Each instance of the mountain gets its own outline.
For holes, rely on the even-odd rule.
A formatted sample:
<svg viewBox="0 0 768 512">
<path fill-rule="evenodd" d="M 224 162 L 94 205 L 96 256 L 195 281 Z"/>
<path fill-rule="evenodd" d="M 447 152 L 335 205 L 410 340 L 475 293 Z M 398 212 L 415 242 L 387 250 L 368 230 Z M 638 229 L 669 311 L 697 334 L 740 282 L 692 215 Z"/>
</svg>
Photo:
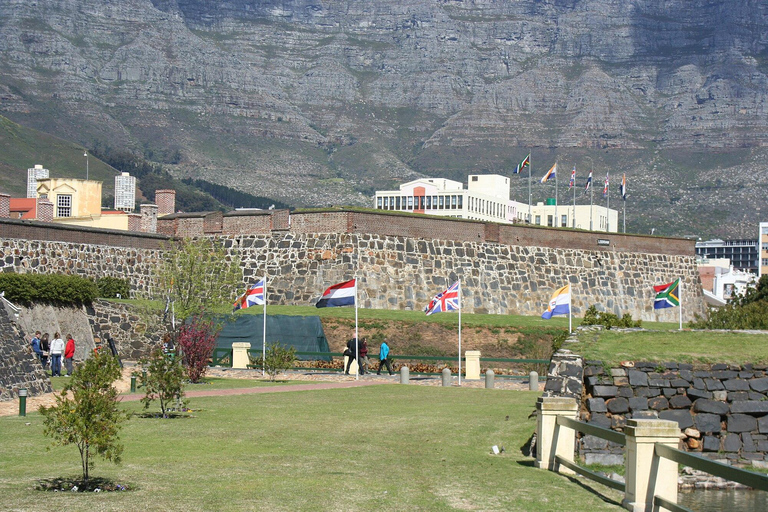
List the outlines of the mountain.
<svg viewBox="0 0 768 512">
<path fill-rule="evenodd" d="M 0 1 L 0 113 L 14 121 L 93 148 L 108 146 L 129 149 L 159 163 L 179 178 L 199 178 L 296 205 L 372 205 L 372 192 L 424 175 L 464 180 L 468 173 L 508 173 L 531 150 L 534 176 L 540 176 L 556 159 L 563 170 L 576 166 L 581 184 L 589 167 L 601 183 L 607 170 L 613 182 L 611 206 L 621 205 L 617 185 L 622 172 L 628 176 L 627 231 L 689 236 L 754 237 L 768 190 L 765 142 L 768 138 L 768 3 L 752 0 L 635 0 L 628 2 L 601 0 L 345 0 L 124 0 L 117 2 L 86 0 Z M 527 194 L 527 179 L 514 176 L 512 197 L 523 202 Z M 535 182 L 533 200 L 542 200 L 554 191 Z"/>
</svg>

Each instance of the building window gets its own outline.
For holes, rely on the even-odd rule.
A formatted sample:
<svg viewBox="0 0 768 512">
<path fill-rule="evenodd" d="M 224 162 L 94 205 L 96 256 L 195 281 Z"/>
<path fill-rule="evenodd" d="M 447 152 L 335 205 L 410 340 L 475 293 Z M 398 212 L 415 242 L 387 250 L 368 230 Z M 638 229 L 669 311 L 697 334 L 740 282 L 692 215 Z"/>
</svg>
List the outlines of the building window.
<svg viewBox="0 0 768 512">
<path fill-rule="evenodd" d="M 561 227 L 567 227 L 567 215 L 562 215 L 561 218 Z"/>
<path fill-rule="evenodd" d="M 426 196 L 426 209 L 431 209 L 431 196 Z"/>
<path fill-rule="evenodd" d="M 444 207 L 444 196 L 439 196 L 439 209 L 443 209 Z"/>
<path fill-rule="evenodd" d="M 377 197 L 377 207 L 378 209 L 382 209 L 382 197 Z"/>
<path fill-rule="evenodd" d="M 548 215 L 547 218 L 547 224 L 549 227 L 553 227 L 553 215 Z"/>
<path fill-rule="evenodd" d="M 541 225 L 541 217 L 540 215 L 536 215 L 535 218 L 535 224 L 537 225 Z"/>
<path fill-rule="evenodd" d="M 72 217 L 72 195 L 57 195 L 57 217 Z"/>
<path fill-rule="evenodd" d="M 408 204 L 407 209 L 412 210 L 413 208 L 413 196 L 408 196 Z"/>
<path fill-rule="evenodd" d="M 458 196 L 458 208 L 461 209 L 463 208 L 463 196 Z"/>
<path fill-rule="evenodd" d="M 451 197 L 451 209 L 456 209 L 457 201 L 457 196 L 453 195 Z"/>
</svg>

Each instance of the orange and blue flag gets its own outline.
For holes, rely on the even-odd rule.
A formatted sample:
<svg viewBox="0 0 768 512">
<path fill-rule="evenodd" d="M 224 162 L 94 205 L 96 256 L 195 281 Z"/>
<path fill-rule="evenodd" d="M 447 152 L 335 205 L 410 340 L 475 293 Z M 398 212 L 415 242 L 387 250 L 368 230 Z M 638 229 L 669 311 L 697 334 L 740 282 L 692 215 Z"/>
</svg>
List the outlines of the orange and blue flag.
<svg viewBox="0 0 768 512">
<path fill-rule="evenodd" d="M 540 316 L 544 319 L 551 319 L 552 316 L 559 315 L 568 315 L 570 312 L 571 297 L 570 290 L 570 284 L 568 284 L 555 291 L 550 300 L 548 305 L 548 309 Z"/>
<path fill-rule="evenodd" d="M 556 177 L 557 166 L 556 162 L 542 178 L 541 177 L 540 183 L 546 183 L 547 181 Z"/>
</svg>

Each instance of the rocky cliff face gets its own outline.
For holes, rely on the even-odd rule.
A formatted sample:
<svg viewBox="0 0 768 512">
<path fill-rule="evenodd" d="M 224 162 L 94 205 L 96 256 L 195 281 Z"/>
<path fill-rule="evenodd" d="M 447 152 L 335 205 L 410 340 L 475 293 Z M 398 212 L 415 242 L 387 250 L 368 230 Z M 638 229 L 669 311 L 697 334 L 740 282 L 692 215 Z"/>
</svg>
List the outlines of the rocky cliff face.
<svg viewBox="0 0 768 512">
<path fill-rule="evenodd" d="M 678 234 L 726 231 L 736 237 L 740 225 L 753 237 L 754 208 L 764 199 L 768 175 L 761 164 L 768 129 L 767 5 L 759 1 L 691 0 L 569 0 L 538 1 L 312 0 L 277 1 L 125 0 L 120 2 L 59 0 L 0 1 L 0 112 L 16 121 L 90 145 L 125 145 L 162 159 L 179 150 L 184 158 L 173 173 L 204 178 L 299 204 L 369 203 L 370 191 L 422 175 L 457 177 L 473 172 L 508 172 L 532 147 L 535 173 L 559 158 L 561 165 L 629 174 L 628 225 Z M 662 213 L 671 208 L 687 221 L 668 225 Z M 541 200 L 552 191 L 534 190 Z M 701 202 L 713 207 L 702 215 Z"/>
</svg>

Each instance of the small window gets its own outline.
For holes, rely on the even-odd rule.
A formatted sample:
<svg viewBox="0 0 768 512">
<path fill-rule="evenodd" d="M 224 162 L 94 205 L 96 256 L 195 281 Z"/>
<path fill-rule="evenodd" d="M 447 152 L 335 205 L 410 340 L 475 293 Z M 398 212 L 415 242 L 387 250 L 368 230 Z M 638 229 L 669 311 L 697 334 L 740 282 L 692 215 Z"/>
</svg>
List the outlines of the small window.
<svg viewBox="0 0 768 512">
<path fill-rule="evenodd" d="M 548 215 L 547 218 L 547 224 L 549 227 L 553 227 L 553 215 Z"/>
<path fill-rule="evenodd" d="M 408 208 L 406 209 L 413 210 L 414 198 L 413 196 L 408 196 Z"/>
<path fill-rule="evenodd" d="M 382 197 L 377 197 L 377 207 L 378 209 L 382 209 Z"/>
<path fill-rule="evenodd" d="M 541 217 L 540 215 L 536 215 L 535 218 L 535 224 L 537 225 L 541 225 Z"/>
<path fill-rule="evenodd" d="M 396 209 L 399 210 L 401 209 L 401 198 L 402 197 L 398 196 L 396 198 Z"/>
<path fill-rule="evenodd" d="M 458 196 L 458 208 L 461 209 L 464 207 L 462 205 L 463 201 L 463 196 Z"/>
<path fill-rule="evenodd" d="M 72 195 L 57 195 L 57 217 L 72 217 Z"/>
<path fill-rule="evenodd" d="M 472 181 L 474 182 L 478 181 L 478 176 L 472 176 Z"/>
<path fill-rule="evenodd" d="M 443 209 L 444 207 L 444 196 L 439 196 L 439 209 Z"/>
<path fill-rule="evenodd" d="M 562 215 L 561 218 L 561 227 L 567 227 L 567 215 Z"/>
<path fill-rule="evenodd" d="M 456 209 L 457 203 L 457 196 L 453 195 L 451 197 L 451 209 Z"/>
<path fill-rule="evenodd" d="M 431 202 L 432 196 L 426 196 L 426 209 L 431 209 Z"/>
</svg>

